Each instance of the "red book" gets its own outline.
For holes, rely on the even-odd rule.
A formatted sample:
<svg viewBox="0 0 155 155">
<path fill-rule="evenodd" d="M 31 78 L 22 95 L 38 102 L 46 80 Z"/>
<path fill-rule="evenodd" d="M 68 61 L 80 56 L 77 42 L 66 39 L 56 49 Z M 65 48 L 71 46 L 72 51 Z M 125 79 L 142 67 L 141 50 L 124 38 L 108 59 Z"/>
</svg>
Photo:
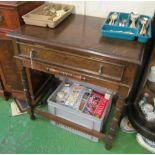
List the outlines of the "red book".
<svg viewBox="0 0 155 155">
<path fill-rule="evenodd" d="M 97 107 L 100 103 L 101 102 L 103 101 L 104 97 L 103 95 L 97 92 L 93 91 L 88 100 L 83 110 L 83 112 L 94 116 L 94 113 Z"/>
<path fill-rule="evenodd" d="M 110 98 L 110 95 L 109 94 L 105 94 L 105 96 L 104 97 L 98 105 L 95 111 L 94 112 L 94 116 L 95 116 L 100 119 L 102 116 L 105 109 Z"/>
</svg>

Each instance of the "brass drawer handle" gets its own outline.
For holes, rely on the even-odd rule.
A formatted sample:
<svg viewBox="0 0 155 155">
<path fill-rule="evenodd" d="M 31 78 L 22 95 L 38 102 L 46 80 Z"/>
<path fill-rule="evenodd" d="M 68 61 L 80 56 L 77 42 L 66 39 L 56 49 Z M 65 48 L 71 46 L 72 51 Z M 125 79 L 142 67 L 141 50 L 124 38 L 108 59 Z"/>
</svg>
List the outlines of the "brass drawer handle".
<svg viewBox="0 0 155 155">
<path fill-rule="evenodd" d="M 59 70 L 47 67 L 46 70 L 55 74 L 57 74 L 68 77 L 76 79 L 85 81 L 89 79 L 86 79 L 86 77 L 79 75 L 73 75 L 73 74 L 68 72 L 60 71 Z"/>
<path fill-rule="evenodd" d="M 105 67 L 101 64 L 100 64 L 98 72 L 99 75 L 103 74 L 103 67 Z"/>
<path fill-rule="evenodd" d="M 31 67 L 33 70 L 33 59 L 35 55 L 34 52 L 36 51 L 32 48 L 30 52 L 30 55 Z"/>
</svg>

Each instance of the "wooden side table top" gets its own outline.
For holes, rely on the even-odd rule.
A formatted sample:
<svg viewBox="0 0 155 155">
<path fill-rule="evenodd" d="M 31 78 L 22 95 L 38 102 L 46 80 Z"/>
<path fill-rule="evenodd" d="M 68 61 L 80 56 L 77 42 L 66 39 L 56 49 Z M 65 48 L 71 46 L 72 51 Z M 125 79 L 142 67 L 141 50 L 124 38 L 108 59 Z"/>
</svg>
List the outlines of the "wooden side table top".
<svg viewBox="0 0 155 155">
<path fill-rule="evenodd" d="M 77 52 L 79 51 L 88 54 L 94 54 L 100 56 L 104 56 L 109 58 L 113 58 L 117 60 L 123 61 L 136 64 L 140 64 L 142 63 L 143 53 L 143 44 L 141 44 L 136 41 L 130 41 L 108 38 L 102 37 L 99 30 L 102 23 L 103 23 L 104 19 L 102 18 L 93 17 L 80 15 L 71 15 L 59 25 L 54 29 L 47 28 L 27 25 L 24 25 L 15 31 L 8 34 L 8 36 L 17 39 L 22 39 L 26 41 L 29 41 L 34 42 L 39 44 L 43 44 L 47 46 L 52 46 L 52 48 L 57 48 L 65 50 L 65 49 Z"/>
</svg>

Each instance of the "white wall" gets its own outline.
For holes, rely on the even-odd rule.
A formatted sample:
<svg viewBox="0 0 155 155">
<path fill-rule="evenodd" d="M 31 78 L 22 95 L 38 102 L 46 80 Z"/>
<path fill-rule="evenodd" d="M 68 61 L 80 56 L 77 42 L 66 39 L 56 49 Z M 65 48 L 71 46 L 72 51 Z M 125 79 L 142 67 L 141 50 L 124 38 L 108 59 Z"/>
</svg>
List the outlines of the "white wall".
<svg viewBox="0 0 155 155">
<path fill-rule="evenodd" d="M 71 4 L 75 5 L 75 13 L 80 14 L 88 15 L 93 16 L 102 17 L 106 17 L 110 11 L 127 12 L 137 12 L 140 14 L 148 15 L 149 16 L 153 16 L 155 9 L 155 1 L 120 1 L 116 0 L 114 1 L 54 1 L 58 3 Z"/>
</svg>

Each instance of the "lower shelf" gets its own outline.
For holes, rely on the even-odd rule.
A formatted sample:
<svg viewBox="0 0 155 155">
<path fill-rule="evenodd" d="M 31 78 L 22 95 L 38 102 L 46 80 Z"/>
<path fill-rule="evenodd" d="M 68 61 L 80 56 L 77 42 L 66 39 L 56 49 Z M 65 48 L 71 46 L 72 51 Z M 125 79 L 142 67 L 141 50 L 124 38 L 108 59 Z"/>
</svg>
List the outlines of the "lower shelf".
<svg viewBox="0 0 155 155">
<path fill-rule="evenodd" d="M 104 134 L 100 132 L 98 132 L 94 130 L 92 130 L 77 124 L 69 121 L 60 117 L 47 113 L 49 112 L 44 112 L 40 110 L 36 109 L 34 109 L 34 113 L 39 115 L 49 120 L 51 120 L 57 123 L 57 124 L 61 124 L 70 128 L 83 132 L 86 134 L 93 136 L 101 140 L 105 140 L 105 134 Z"/>
<path fill-rule="evenodd" d="M 90 140 L 94 142 L 99 142 L 99 139 L 93 136 L 86 134 L 83 132 L 77 130 L 64 125 L 57 123 L 53 121 L 51 121 L 51 125 L 52 123 L 53 125 L 63 129 L 72 133 L 80 136 Z"/>
</svg>

